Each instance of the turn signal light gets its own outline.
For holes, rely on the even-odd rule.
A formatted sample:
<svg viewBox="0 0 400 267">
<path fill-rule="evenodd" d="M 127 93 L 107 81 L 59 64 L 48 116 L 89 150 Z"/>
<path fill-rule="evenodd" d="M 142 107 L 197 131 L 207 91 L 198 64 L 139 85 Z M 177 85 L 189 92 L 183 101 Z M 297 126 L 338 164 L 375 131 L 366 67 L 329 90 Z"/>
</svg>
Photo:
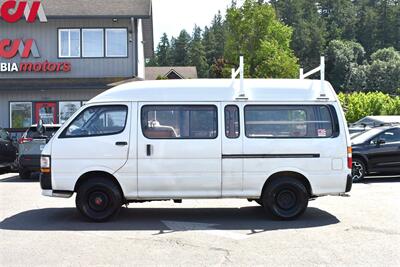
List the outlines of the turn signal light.
<svg viewBox="0 0 400 267">
<path fill-rule="evenodd" d="M 352 147 L 347 147 L 347 165 L 349 169 L 352 169 Z"/>
</svg>

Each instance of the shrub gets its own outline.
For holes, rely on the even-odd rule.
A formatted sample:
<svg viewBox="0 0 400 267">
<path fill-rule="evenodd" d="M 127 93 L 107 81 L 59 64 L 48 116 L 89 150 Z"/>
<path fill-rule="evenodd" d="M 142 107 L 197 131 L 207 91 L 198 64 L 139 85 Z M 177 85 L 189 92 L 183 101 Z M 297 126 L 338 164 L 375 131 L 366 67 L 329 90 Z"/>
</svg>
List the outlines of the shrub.
<svg viewBox="0 0 400 267">
<path fill-rule="evenodd" d="M 366 93 L 358 92 L 349 94 L 339 93 L 339 98 L 342 105 L 345 111 L 347 121 L 351 123 L 356 121 L 366 116 L 375 115 L 400 115 L 400 96 L 391 96 L 387 94 L 380 92 L 370 92 Z"/>
</svg>

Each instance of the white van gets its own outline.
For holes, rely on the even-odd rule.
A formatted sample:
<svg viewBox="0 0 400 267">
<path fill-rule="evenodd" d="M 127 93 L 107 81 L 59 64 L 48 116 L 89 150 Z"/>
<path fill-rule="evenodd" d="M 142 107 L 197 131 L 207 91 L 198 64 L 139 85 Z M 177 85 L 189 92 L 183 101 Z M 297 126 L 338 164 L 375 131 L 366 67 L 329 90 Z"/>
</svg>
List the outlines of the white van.
<svg viewBox="0 0 400 267">
<path fill-rule="evenodd" d="M 47 145 L 42 153 L 40 182 L 45 196 L 70 197 L 76 192 L 76 206 L 84 216 L 94 221 L 104 221 L 115 215 L 122 205 L 127 203 L 160 200 L 172 200 L 179 202 L 183 199 L 216 198 L 242 198 L 256 201 L 275 217 L 283 219 L 294 219 L 304 212 L 310 199 L 326 195 L 339 195 L 351 190 L 351 146 L 345 117 L 335 92 L 329 83 L 316 80 L 283 80 L 245 79 L 242 84 L 246 95 L 239 95 L 233 80 L 177 80 L 134 82 L 120 85 L 101 94 L 90 101 L 70 118 Z M 321 83 L 325 92 L 321 95 Z"/>
</svg>

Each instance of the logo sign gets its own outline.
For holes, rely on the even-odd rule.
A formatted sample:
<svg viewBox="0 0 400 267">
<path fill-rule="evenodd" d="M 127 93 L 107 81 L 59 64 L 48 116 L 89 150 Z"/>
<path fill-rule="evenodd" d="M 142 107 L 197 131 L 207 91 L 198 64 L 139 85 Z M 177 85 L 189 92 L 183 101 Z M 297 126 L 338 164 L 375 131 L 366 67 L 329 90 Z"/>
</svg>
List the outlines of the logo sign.
<svg viewBox="0 0 400 267">
<path fill-rule="evenodd" d="M 27 1 L 20 1 L 18 2 L 14 0 L 9 0 L 4 2 L 1 6 L 0 11 L 0 15 L 6 22 L 10 23 L 14 23 L 19 21 L 23 16 L 27 22 L 31 23 L 35 22 L 38 17 L 40 22 L 47 22 L 47 18 L 44 11 L 43 7 L 40 1 L 33 1 L 31 6 Z"/>
<path fill-rule="evenodd" d="M 22 59 L 23 58 L 29 58 L 29 57 L 31 53 L 33 57 L 38 58 L 40 57 L 38 49 L 36 43 L 33 39 L 28 39 L 24 41 L 20 39 L 11 40 L 9 39 L 4 39 L 0 41 L 0 57 L 8 59 L 13 58 L 17 55 L 18 52 Z"/>
</svg>

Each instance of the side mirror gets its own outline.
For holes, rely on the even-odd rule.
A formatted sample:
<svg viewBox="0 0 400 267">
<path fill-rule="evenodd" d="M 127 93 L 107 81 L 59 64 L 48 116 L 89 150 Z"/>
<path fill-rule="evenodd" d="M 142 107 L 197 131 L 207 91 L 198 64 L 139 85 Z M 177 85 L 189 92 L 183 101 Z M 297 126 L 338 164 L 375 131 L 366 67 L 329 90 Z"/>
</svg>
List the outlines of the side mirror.
<svg viewBox="0 0 400 267">
<path fill-rule="evenodd" d="M 377 147 L 378 146 L 386 143 L 386 141 L 382 139 L 378 139 L 376 142 Z"/>
<path fill-rule="evenodd" d="M 37 130 L 38 134 L 43 135 L 45 132 L 45 127 L 42 119 L 40 119 L 37 124 Z"/>
</svg>

